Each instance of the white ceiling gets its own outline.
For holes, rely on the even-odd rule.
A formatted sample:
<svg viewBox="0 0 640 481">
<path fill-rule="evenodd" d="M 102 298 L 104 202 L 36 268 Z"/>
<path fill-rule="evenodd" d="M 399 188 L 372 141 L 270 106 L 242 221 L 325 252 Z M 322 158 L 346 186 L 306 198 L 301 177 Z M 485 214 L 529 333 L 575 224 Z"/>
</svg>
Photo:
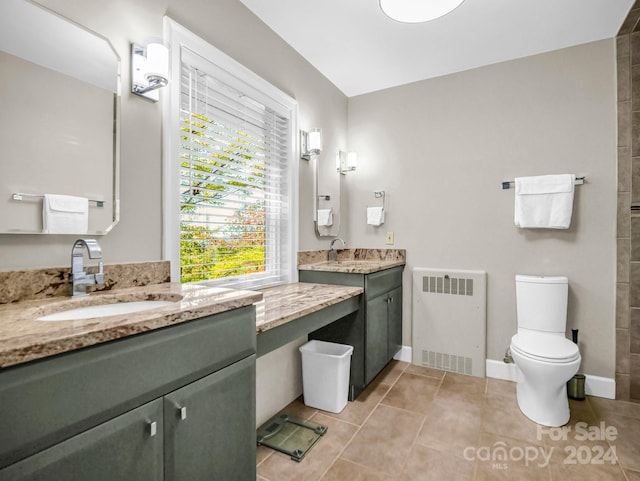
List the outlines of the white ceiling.
<svg viewBox="0 0 640 481">
<path fill-rule="evenodd" d="M 465 0 L 460 7 L 440 19 L 418 24 L 403 24 L 390 19 L 380 11 L 378 0 L 240 0 L 253 12 L 348 96 L 352 96 L 477 67 L 603 39 L 615 37 L 634 0 Z"/>
</svg>

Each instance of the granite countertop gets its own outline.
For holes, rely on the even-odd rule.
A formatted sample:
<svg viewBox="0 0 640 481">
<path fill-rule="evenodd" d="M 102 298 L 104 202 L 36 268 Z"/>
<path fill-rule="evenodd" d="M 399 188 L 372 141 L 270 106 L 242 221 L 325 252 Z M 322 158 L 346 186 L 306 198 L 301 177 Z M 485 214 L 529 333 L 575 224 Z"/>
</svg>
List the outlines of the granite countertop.
<svg viewBox="0 0 640 481">
<path fill-rule="evenodd" d="M 375 249 L 360 248 L 356 249 L 341 249 L 337 250 L 338 261 L 328 261 L 328 251 L 304 251 L 298 253 L 298 270 L 346 273 L 368 274 L 388 269 L 406 264 L 406 251 L 403 249 Z"/>
<path fill-rule="evenodd" d="M 312 264 L 305 264 L 297 266 L 299 270 L 321 271 L 330 272 L 347 273 L 368 274 L 396 267 L 405 265 L 405 260 L 338 260 L 336 261 L 325 261 Z"/>
<path fill-rule="evenodd" d="M 263 295 L 263 300 L 256 303 L 257 311 L 256 329 L 258 334 L 340 302 L 363 293 L 363 288 L 355 287 L 300 282 L 300 283 L 287 284 L 264 289 L 260 291 Z"/>
<path fill-rule="evenodd" d="M 120 289 L 79 298 L 62 297 L 30 300 L 0 305 L 0 368 L 22 363 L 168 326 L 254 304 L 263 298 L 260 292 L 236 290 L 195 285 L 183 285 L 175 283 L 165 283 L 154 285 Z M 175 304 L 141 312 L 98 318 L 62 321 L 36 321 L 40 316 L 91 305 L 142 300 L 175 300 Z"/>
</svg>

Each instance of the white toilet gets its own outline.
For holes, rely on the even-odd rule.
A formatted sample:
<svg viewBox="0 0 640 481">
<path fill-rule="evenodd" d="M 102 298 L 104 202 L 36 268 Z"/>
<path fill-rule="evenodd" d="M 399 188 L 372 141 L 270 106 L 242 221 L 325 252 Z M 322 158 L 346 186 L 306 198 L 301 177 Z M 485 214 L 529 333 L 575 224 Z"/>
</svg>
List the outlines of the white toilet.
<svg viewBox="0 0 640 481">
<path fill-rule="evenodd" d="M 513 359 L 520 371 L 517 386 L 517 400 L 521 411 L 533 421 L 541 425 L 558 427 L 566 424 L 570 417 L 566 384 L 579 369 L 581 359 L 578 346 L 565 337 L 568 290 L 568 279 L 564 277 L 545 277 L 516 275 L 517 334 L 512 337 L 510 348 Z"/>
</svg>

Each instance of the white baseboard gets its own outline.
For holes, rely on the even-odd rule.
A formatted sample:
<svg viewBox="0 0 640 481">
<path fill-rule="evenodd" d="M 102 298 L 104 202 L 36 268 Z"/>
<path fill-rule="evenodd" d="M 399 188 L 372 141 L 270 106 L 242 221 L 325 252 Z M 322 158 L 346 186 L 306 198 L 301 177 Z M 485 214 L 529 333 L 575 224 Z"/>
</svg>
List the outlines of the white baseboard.
<svg viewBox="0 0 640 481">
<path fill-rule="evenodd" d="M 486 376 L 488 377 L 516 382 L 517 382 L 518 378 L 518 370 L 517 366 L 513 363 L 506 363 L 502 361 L 487 359 L 486 362 Z"/>
<path fill-rule="evenodd" d="M 587 374 L 585 381 L 585 392 L 587 395 L 591 395 L 615 400 L 616 388 L 615 380 L 611 378 L 606 378 Z"/>
<path fill-rule="evenodd" d="M 610 399 L 615 399 L 615 379 L 585 374 L 585 394 Z M 513 363 L 506 363 L 502 361 L 486 359 L 486 377 L 517 382 L 518 378 L 518 371 L 517 366 Z M 394 359 L 411 363 L 412 361 L 412 346 L 402 346 L 401 350 L 394 356 Z"/>
<path fill-rule="evenodd" d="M 611 378 L 607 378 L 585 374 L 585 393 L 589 395 L 611 399 L 615 399 L 615 380 Z M 512 363 L 505 363 L 502 361 L 486 359 L 486 376 L 499 379 L 517 382 L 518 372 L 517 366 Z"/>
<path fill-rule="evenodd" d="M 393 358 L 397 360 L 411 363 L 412 361 L 412 347 L 410 346 L 405 346 L 403 345 L 401 349 L 396 354 Z"/>
</svg>

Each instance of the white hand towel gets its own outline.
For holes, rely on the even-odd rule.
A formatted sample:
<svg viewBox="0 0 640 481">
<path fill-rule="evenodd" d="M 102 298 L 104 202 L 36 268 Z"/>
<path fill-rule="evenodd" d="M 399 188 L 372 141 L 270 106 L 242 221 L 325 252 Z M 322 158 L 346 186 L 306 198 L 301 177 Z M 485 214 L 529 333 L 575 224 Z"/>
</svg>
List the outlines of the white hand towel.
<svg viewBox="0 0 640 481">
<path fill-rule="evenodd" d="M 575 174 L 562 174 L 560 175 L 550 175 L 531 177 L 521 177 L 515 179 L 515 194 L 514 217 L 515 225 L 521 228 L 542 228 L 565 229 L 569 228 L 571 221 L 575 183 Z"/>
<path fill-rule="evenodd" d="M 318 209 L 317 214 L 317 225 L 320 226 L 328 227 L 333 225 L 333 215 L 332 208 L 327 209 Z"/>
<path fill-rule="evenodd" d="M 86 234 L 88 230 L 88 199 L 83 197 L 78 197 L 65 195 L 45 194 L 43 201 L 43 232 L 51 234 Z"/>
<path fill-rule="evenodd" d="M 384 207 L 367 207 L 367 224 L 375 226 L 381 226 L 384 222 Z"/>
</svg>

